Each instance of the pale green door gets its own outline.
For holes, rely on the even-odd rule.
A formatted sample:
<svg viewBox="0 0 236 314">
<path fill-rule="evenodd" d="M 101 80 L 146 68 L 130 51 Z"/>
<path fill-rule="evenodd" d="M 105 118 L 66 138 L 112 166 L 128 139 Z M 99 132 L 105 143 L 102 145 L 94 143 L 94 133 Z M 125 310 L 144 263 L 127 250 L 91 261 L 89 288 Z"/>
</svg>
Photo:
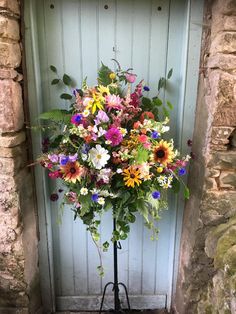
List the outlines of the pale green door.
<svg viewBox="0 0 236 314">
<path fill-rule="evenodd" d="M 171 0 L 88 0 L 28 1 L 25 9 L 27 60 L 29 83 L 29 97 L 32 122 L 39 111 L 45 111 L 59 106 L 63 107 L 68 105 L 59 99 L 59 89 L 49 84 L 53 76 L 48 69 L 51 64 L 55 65 L 61 74 L 66 73 L 72 76 L 80 87 L 83 78 L 87 75 L 89 84 L 95 84 L 97 70 L 102 62 L 113 68 L 112 58 L 118 59 L 123 68 L 133 67 L 139 79 L 144 78 L 150 89 L 150 95 L 154 97 L 159 77 L 164 76 L 171 67 L 175 71 L 166 96 L 175 106 L 172 116 L 172 134 L 183 153 L 187 150 L 185 143 L 192 135 L 196 97 L 202 16 L 202 1 Z M 48 196 L 55 186 L 49 185 L 40 170 L 36 170 L 41 238 L 40 245 L 40 257 L 44 303 L 47 310 L 95 310 L 99 308 L 102 290 L 105 284 L 113 279 L 112 249 L 103 256 L 106 274 L 102 280 L 97 274 L 96 267 L 99 263 L 97 253 L 89 236 L 80 221 L 73 222 L 73 214 L 69 209 L 65 210 L 61 225 L 57 225 L 58 207 L 56 203 L 50 204 Z M 150 236 L 140 219 L 133 225 L 129 240 L 122 243 L 122 249 L 119 253 L 119 280 L 127 284 L 132 308 L 170 308 L 171 298 L 174 292 L 179 240 L 183 208 L 182 200 L 171 199 L 169 210 L 163 212 L 159 225 L 160 233 L 158 242 L 150 242 Z M 101 227 L 102 239 L 107 237 L 112 228 L 111 216 L 109 212 L 104 218 Z M 39 136 L 34 135 L 34 148 L 35 154 L 39 153 Z M 108 291 L 110 295 L 105 302 L 108 309 L 112 304 L 112 291 Z"/>
</svg>

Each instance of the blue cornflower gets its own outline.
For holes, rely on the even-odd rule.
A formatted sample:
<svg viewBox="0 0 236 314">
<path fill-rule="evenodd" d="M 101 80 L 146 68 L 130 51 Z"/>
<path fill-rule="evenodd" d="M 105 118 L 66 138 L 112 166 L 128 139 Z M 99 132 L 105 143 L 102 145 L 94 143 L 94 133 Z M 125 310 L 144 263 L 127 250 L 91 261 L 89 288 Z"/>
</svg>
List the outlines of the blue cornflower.
<svg viewBox="0 0 236 314">
<path fill-rule="evenodd" d="M 179 176 L 182 176 L 186 174 L 186 169 L 184 168 L 180 168 L 178 171 Z"/>
<path fill-rule="evenodd" d="M 153 131 L 151 134 L 151 136 L 154 140 L 155 139 L 159 138 L 159 133 L 157 131 Z"/>
<path fill-rule="evenodd" d="M 91 147 L 87 144 L 83 144 L 81 150 L 81 151 L 83 154 L 87 154 L 89 152 L 90 148 Z"/>
<path fill-rule="evenodd" d="M 150 91 L 150 88 L 148 86 L 144 86 L 143 89 L 146 91 Z"/>
<path fill-rule="evenodd" d="M 159 191 L 155 191 L 152 193 L 152 197 L 155 199 L 159 199 L 161 195 Z"/>
<path fill-rule="evenodd" d="M 92 195 L 91 197 L 92 201 L 97 202 L 99 197 L 97 193 L 93 194 Z"/>
<path fill-rule="evenodd" d="M 69 160 L 69 157 L 64 155 L 60 156 L 60 164 L 63 166 L 65 166 Z"/>
</svg>

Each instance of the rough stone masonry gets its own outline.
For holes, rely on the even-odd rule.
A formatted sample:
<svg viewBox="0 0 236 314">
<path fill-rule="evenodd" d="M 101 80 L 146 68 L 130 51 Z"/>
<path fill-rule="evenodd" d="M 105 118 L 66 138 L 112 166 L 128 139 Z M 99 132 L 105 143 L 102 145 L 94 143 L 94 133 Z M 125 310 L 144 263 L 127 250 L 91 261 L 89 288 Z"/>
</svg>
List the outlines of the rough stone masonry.
<svg viewBox="0 0 236 314">
<path fill-rule="evenodd" d="M 35 313 L 40 306 L 39 280 L 38 267 L 36 223 L 33 197 L 32 182 L 32 176 L 27 165 L 27 144 L 24 126 L 23 93 L 22 95 L 23 77 L 21 68 L 22 60 L 22 50 L 20 30 L 20 3 L 16 0 L 0 0 L 0 314 L 7 314 L 16 313 L 20 314 Z"/>
<path fill-rule="evenodd" d="M 198 314 L 225 314 L 236 313 L 236 1 L 230 0 L 205 1 L 206 6 L 204 22 L 203 40 L 198 99 L 193 142 L 193 150 L 196 156 L 192 163 L 190 174 L 189 183 L 192 195 L 186 207 L 183 225 L 178 283 L 175 301 L 175 308 L 177 313 Z"/>
</svg>

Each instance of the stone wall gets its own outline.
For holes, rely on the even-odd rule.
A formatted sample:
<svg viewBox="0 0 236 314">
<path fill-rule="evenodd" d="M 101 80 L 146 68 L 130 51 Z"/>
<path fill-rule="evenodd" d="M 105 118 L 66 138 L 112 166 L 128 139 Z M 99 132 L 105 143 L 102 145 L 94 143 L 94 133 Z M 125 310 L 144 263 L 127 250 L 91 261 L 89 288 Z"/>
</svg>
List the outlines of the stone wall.
<svg viewBox="0 0 236 314">
<path fill-rule="evenodd" d="M 206 1 L 203 38 L 202 58 L 201 62 L 198 101 L 193 142 L 193 150 L 196 157 L 192 162 L 189 183 L 192 195 L 185 209 L 181 247 L 179 273 L 175 305 L 176 312 L 182 314 L 211 314 L 218 314 L 236 313 L 236 130 L 236 0 L 216 0 L 214 1 Z"/>
<path fill-rule="evenodd" d="M 29 166 L 27 167 L 29 152 L 28 154 L 26 135 L 24 128 L 23 94 L 22 95 L 23 78 L 21 65 L 22 59 L 20 24 L 20 3 L 16 0 L 0 0 L 0 314 L 23 313 L 35 313 L 40 306 L 37 246 L 36 224 L 34 203 L 32 185 L 32 177 Z"/>
</svg>

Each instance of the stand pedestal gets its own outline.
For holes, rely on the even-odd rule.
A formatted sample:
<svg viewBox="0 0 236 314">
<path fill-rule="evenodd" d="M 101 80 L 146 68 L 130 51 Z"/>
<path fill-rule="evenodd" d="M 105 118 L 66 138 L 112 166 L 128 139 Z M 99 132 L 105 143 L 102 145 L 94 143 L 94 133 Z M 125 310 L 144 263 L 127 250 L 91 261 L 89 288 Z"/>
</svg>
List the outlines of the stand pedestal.
<svg viewBox="0 0 236 314">
<path fill-rule="evenodd" d="M 118 282 L 118 261 L 117 250 L 122 248 L 121 247 L 119 242 L 118 244 L 116 240 L 113 245 L 113 252 L 114 272 L 114 282 L 109 282 L 105 285 L 102 297 L 99 313 L 100 314 L 102 313 L 102 310 L 105 296 L 107 287 L 111 285 L 113 286 L 114 298 L 114 309 L 109 312 L 116 313 L 123 313 L 125 312 L 121 309 L 121 305 L 119 295 L 119 286 L 122 286 L 124 289 L 126 297 L 128 307 L 128 311 L 130 311 L 130 305 L 127 288 L 124 283 L 120 282 Z M 113 222 L 113 231 L 116 231 L 116 220 L 114 217 Z"/>
</svg>

